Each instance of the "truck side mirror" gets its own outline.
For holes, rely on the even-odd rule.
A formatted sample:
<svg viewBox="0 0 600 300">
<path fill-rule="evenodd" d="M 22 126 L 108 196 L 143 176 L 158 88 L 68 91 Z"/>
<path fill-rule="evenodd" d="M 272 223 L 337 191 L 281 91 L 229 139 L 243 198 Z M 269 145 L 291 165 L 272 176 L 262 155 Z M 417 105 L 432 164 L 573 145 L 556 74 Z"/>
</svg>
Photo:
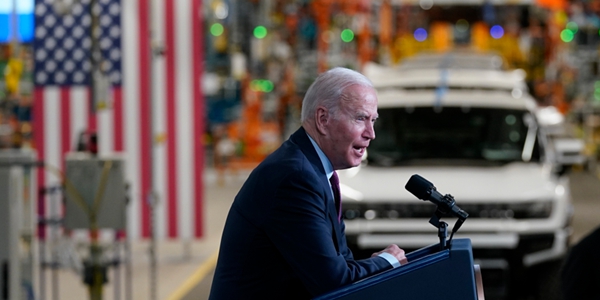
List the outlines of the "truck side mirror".
<svg viewBox="0 0 600 300">
<path fill-rule="evenodd" d="M 552 139 L 556 157 L 555 155 L 556 162 L 558 166 L 558 173 L 562 175 L 563 174 L 570 170 L 573 165 L 581 165 L 586 162 L 586 158 L 584 154 L 584 143 L 581 139 L 565 137 L 556 137 Z"/>
</svg>

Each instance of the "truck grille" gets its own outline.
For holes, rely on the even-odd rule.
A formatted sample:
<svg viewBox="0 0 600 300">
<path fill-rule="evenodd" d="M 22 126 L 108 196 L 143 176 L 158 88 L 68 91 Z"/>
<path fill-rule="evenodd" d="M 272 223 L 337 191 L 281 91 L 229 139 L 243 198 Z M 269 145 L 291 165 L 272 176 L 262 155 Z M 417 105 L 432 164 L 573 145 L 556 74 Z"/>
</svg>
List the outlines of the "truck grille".
<svg viewBox="0 0 600 300">
<path fill-rule="evenodd" d="M 349 203 L 346 201 L 343 208 L 343 214 L 346 220 L 361 219 L 365 219 L 369 220 L 378 219 L 429 218 L 435 213 L 436 206 L 429 202 L 410 204 L 396 203 Z M 529 202 L 513 204 L 501 203 L 471 204 L 460 204 L 459 206 L 469 214 L 469 218 L 494 219 L 539 219 L 548 218 L 552 211 L 552 201 L 542 201 L 540 202 Z"/>
</svg>

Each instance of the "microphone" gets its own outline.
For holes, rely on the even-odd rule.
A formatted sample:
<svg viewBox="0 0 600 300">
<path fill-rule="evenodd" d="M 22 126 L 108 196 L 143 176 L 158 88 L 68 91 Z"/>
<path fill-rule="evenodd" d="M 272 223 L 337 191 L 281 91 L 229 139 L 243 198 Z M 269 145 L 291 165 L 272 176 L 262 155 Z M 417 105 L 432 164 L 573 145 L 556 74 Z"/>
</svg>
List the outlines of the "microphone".
<svg viewBox="0 0 600 300">
<path fill-rule="evenodd" d="M 427 200 L 435 204 L 442 213 L 446 215 L 451 215 L 459 219 L 459 224 L 462 224 L 468 216 L 468 213 L 458 207 L 453 197 L 449 194 L 443 195 L 437 191 L 435 186 L 429 181 L 417 174 L 413 174 L 404 188 L 421 200 Z"/>
</svg>

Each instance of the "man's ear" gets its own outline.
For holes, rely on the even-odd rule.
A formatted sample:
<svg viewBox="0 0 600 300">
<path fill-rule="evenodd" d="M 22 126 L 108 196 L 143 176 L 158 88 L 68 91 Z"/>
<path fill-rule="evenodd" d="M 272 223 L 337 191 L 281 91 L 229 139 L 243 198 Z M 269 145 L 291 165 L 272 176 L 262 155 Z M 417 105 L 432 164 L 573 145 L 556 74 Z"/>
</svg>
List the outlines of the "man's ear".
<svg viewBox="0 0 600 300">
<path fill-rule="evenodd" d="M 327 123 L 328 124 L 330 116 L 328 111 L 325 107 L 321 106 L 318 106 L 315 112 L 316 128 L 319 133 L 325 136 L 327 132 L 326 128 Z"/>
</svg>

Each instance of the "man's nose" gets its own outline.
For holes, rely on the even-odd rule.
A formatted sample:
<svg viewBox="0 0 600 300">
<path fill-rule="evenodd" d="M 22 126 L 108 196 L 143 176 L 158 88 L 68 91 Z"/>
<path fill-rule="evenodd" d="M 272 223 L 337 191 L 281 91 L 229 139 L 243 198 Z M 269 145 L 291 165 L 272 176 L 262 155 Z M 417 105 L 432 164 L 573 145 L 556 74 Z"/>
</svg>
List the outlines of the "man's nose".
<svg viewBox="0 0 600 300">
<path fill-rule="evenodd" d="M 364 136 L 372 140 L 375 139 L 376 135 L 375 134 L 374 124 L 373 123 L 369 123 L 366 128 Z"/>
</svg>

